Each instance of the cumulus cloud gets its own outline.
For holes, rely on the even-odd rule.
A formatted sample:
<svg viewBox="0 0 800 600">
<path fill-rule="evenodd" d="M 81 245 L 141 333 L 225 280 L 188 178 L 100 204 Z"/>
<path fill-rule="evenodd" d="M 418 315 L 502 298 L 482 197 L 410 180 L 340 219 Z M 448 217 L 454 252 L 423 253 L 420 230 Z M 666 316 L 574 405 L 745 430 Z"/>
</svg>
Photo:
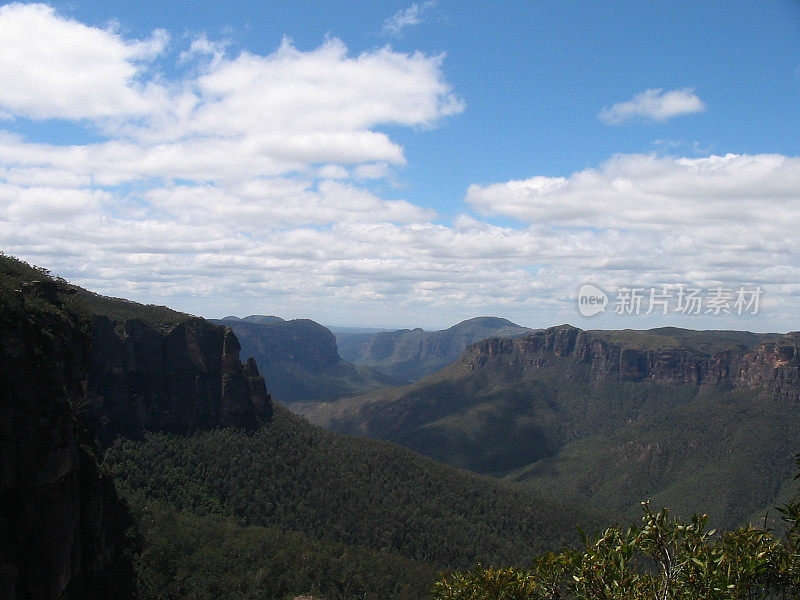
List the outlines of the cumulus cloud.
<svg viewBox="0 0 800 600">
<path fill-rule="evenodd" d="M 97 29 L 58 16 L 49 6 L 12 4 L 0 9 L 0 73 L 16 83 L 0 90 L 0 107 L 13 115 L 37 119 L 58 118 L 89 121 L 105 133 L 108 140 L 78 147 L 34 144 L 6 135 L 0 158 L 11 168 L 68 171 L 93 178 L 100 185 L 114 185 L 152 177 L 194 179 L 205 181 L 303 171 L 315 164 L 350 165 L 405 162 L 401 146 L 374 128 L 380 125 L 433 126 L 439 120 L 462 111 L 464 106 L 443 77 L 440 56 L 396 53 L 386 47 L 351 57 L 342 41 L 330 38 L 314 51 L 300 52 L 286 39 L 272 55 L 261 56 L 246 52 L 225 58 L 223 45 L 199 37 L 177 59 L 184 62 L 195 56 L 214 55 L 183 79 L 168 81 L 148 59 L 164 49 L 166 33 L 158 33 L 148 42 L 125 40 L 113 31 Z M 29 39 L 19 32 L 28 29 L 38 32 Z"/>
<path fill-rule="evenodd" d="M 368 228 L 426 223 L 437 216 L 428 209 L 400 199 L 385 200 L 366 187 L 406 162 L 401 146 L 377 128 L 384 125 L 430 127 L 465 108 L 443 77 L 442 56 L 395 52 L 387 47 L 352 55 L 342 41 L 326 38 L 316 50 L 298 51 L 287 38 L 271 55 L 229 54 L 227 44 L 203 36 L 172 46 L 168 34 L 157 30 L 146 40 L 128 39 L 116 29 L 91 27 L 60 15 L 53 8 L 38 4 L 8 4 L 0 9 L 0 74 L 18 83 L 0 90 L 0 111 L 8 117 L 34 120 L 62 119 L 92 130 L 93 143 L 33 143 L 23 134 L 0 131 L 0 239 L 4 250 L 51 267 L 78 282 L 119 295 L 129 293 L 203 296 L 283 295 L 302 297 L 303 294 L 373 297 L 386 292 L 384 277 L 375 265 L 398 266 L 388 258 L 356 257 L 350 249 L 372 247 L 347 237 L 348 225 L 366 223 Z M 373 281 L 345 282 L 347 277 L 383 279 L 383 293 L 373 288 Z M 172 60 L 177 69 L 164 68 Z"/>
<path fill-rule="evenodd" d="M 657 89 L 649 89 L 636 95 L 631 100 L 614 104 L 610 107 L 605 107 L 600 111 L 598 118 L 605 123 L 611 125 L 616 125 L 635 120 L 641 120 L 655 122 L 662 122 L 677 116 L 701 112 L 706 109 L 705 103 L 697 96 L 692 88 L 667 91 L 657 87 Z"/>
<path fill-rule="evenodd" d="M 424 22 L 424 14 L 437 4 L 437 0 L 429 0 L 420 4 L 416 2 L 407 8 L 402 9 L 389 18 L 384 21 L 383 33 L 397 36 L 401 34 L 403 29 L 409 26 L 417 25 Z"/>
<path fill-rule="evenodd" d="M 567 177 L 534 176 L 529 179 L 470 186 L 464 199 L 481 214 L 512 217 L 524 223 L 528 231 L 535 227 L 550 233 L 552 240 L 559 240 L 568 254 L 544 258 L 545 272 L 572 273 L 575 281 L 591 279 L 612 288 L 627 285 L 650 286 L 685 283 L 706 287 L 717 285 L 763 285 L 777 303 L 785 292 L 781 288 L 800 276 L 800 244 L 795 233 L 800 227 L 800 158 L 777 155 L 730 155 L 699 158 L 663 157 L 652 155 L 618 155 L 596 168 L 582 170 Z M 792 327 L 788 312 L 800 318 L 796 309 L 772 317 L 784 327 Z"/>
<path fill-rule="evenodd" d="M 10 114 L 39 119 L 54 118 L 76 119 L 144 115 L 156 110 L 167 94 L 165 88 L 144 78 L 147 63 L 162 53 L 169 42 L 169 35 L 163 30 L 156 30 L 148 40 L 126 40 L 112 30 L 89 27 L 78 22 L 57 16 L 53 8 L 45 5 L 11 3 L 0 8 L 0 79 L 14 84 L 0 86 L 0 106 Z"/>
<path fill-rule="evenodd" d="M 800 159 L 778 155 L 732 155 L 697 158 L 622 155 L 564 178 L 541 173 L 524 180 L 469 186 L 465 202 L 481 215 L 517 218 L 519 224 L 499 226 L 467 214 L 449 218 L 405 200 L 380 197 L 405 162 L 402 148 L 383 126 L 429 127 L 465 108 L 444 77 L 442 57 L 379 48 L 354 56 L 340 40 L 327 39 L 316 49 L 301 52 L 287 39 L 272 54 L 231 53 L 225 43 L 202 38 L 176 43 L 161 31 L 144 40 L 127 39 L 114 28 L 94 28 L 63 17 L 48 6 L 13 4 L 0 8 L 0 73 L 21 84 L 0 89 L 0 113 L 19 119 L 66 119 L 91 130 L 93 143 L 35 143 L 19 133 L 0 132 L 0 236 L 5 251 L 49 268 L 95 290 L 210 315 L 263 312 L 313 317 L 330 322 L 384 324 L 441 324 L 479 314 L 501 313 L 533 326 L 575 319 L 571 295 L 588 276 L 608 287 L 627 284 L 763 282 L 787 320 L 800 317 L 791 300 L 800 293 L 800 244 L 795 233 L 800 227 Z M 16 33 L 23 26 L 47 36 L 48 44 L 30 43 Z M 51 63 L 60 73 L 50 78 Z"/>
<path fill-rule="evenodd" d="M 482 214 L 511 216 L 522 221 L 541 222 L 561 226 L 663 231 L 674 229 L 726 226 L 765 227 L 776 231 L 800 226 L 800 158 L 777 155 L 729 155 L 700 158 L 681 158 L 634 154 L 616 156 L 595 169 L 586 169 L 565 177 L 540 176 L 484 186 L 469 186 L 465 200 Z"/>
</svg>

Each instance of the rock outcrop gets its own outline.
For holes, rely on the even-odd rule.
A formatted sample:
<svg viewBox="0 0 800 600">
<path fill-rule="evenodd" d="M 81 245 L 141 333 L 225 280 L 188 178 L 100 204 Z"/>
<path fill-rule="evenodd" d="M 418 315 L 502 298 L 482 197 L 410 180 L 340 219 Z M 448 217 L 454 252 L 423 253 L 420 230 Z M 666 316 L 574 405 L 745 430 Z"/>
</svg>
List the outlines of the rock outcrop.
<svg viewBox="0 0 800 600">
<path fill-rule="evenodd" d="M 319 371 L 338 364 L 342 360 L 337 351 L 336 338 L 327 328 L 309 319 L 296 319 L 285 321 L 276 317 L 264 317 L 260 320 L 253 316 L 246 319 L 232 319 L 218 320 L 213 322 L 231 327 L 249 355 L 257 356 L 262 370 L 272 363 L 292 362 L 301 368 L 311 371 Z"/>
<path fill-rule="evenodd" d="M 239 358 L 240 344 L 230 328 L 212 324 L 202 319 L 192 318 L 163 330 L 132 318 L 120 324 L 104 316 L 95 316 L 93 326 L 93 341 L 87 393 L 91 412 L 104 423 L 104 437 L 120 434 L 136 437 L 147 431 L 183 432 L 220 426 L 233 426 L 252 429 L 271 417 L 271 401 L 254 361 L 242 366 Z"/>
<path fill-rule="evenodd" d="M 280 402 L 289 405 L 303 401 L 325 401 L 374 389 L 378 387 L 398 383 L 394 379 L 365 367 L 357 367 L 343 360 L 338 353 L 336 339 L 329 329 L 311 320 L 305 319 L 284 320 L 273 316 L 252 315 L 243 319 L 229 317 L 214 322 L 231 328 L 240 342 L 245 355 L 253 356 L 260 372 L 269 380 L 271 394 Z"/>
<path fill-rule="evenodd" d="M 753 389 L 762 388 L 770 390 L 773 395 L 780 398 L 797 402 L 800 401 L 800 333 L 795 332 L 785 335 L 781 340 L 764 344 L 758 348 L 746 354 L 739 363 L 735 376 L 735 380 L 738 385 L 745 385 Z"/>
<path fill-rule="evenodd" d="M 419 379 L 456 360 L 469 344 L 488 338 L 514 338 L 533 331 L 505 319 L 493 317 L 477 317 L 459 323 L 447 329 L 439 331 L 426 331 L 420 328 L 364 334 L 338 334 L 337 339 L 342 357 L 358 365 L 368 366 L 392 376 L 409 381 Z"/>
<path fill-rule="evenodd" d="M 11 298 L 3 298 L 0 320 L 0 510 L 0 597 L 26 600 L 105 598 L 126 598 L 132 591 L 131 569 L 123 554 L 124 532 L 131 522 L 125 505 L 117 496 L 113 481 L 97 467 L 98 450 L 81 417 L 90 355 L 89 322 L 82 322 L 20 290 Z"/>
<path fill-rule="evenodd" d="M 126 548 L 126 530 L 133 524 L 126 505 L 118 496 L 112 479 L 100 468 L 101 441 L 109 441 L 119 434 L 137 436 L 148 430 L 177 432 L 222 426 L 253 428 L 270 419 L 273 404 L 253 359 L 243 365 L 239 359 L 240 344 L 231 330 L 188 315 L 92 295 L 13 258 L 0 256 L 0 598 L 19 600 L 125 600 L 133 596 L 135 580 Z M 116 312 L 143 316 L 119 321 L 107 316 Z M 167 315 L 173 322 L 153 321 L 153 314 Z"/>
<path fill-rule="evenodd" d="M 623 381 L 655 381 L 663 383 L 706 385 L 718 385 L 763 390 L 777 397 L 800 401 L 800 333 L 790 333 L 775 340 L 762 343 L 752 348 L 734 346 L 709 355 L 679 346 L 648 349 L 609 342 L 596 334 L 567 325 L 562 325 L 533 333 L 517 339 L 488 339 L 469 346 L 460 359 L 461 364 L 472 370 L 493 360 L 535 368 L 549 368 L 558 358 L 569 358 L 588 367 L 591 374 L 596 378 Z"/>
</svg>

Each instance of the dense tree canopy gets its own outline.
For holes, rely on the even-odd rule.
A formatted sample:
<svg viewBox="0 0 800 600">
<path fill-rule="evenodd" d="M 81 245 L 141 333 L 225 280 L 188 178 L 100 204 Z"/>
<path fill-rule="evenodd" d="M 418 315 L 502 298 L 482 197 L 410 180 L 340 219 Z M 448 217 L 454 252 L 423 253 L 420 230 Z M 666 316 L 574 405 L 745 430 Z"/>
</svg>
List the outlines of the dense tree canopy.
<svg viewBox="0 0 800 600">
<path fill-rule="evenodd" d="M 783 540 L 773 531 L 748 525 L 735 530 L 719 533 L 707 527 L 708 515 L 694 515 L 688 522 L 671 517 L 667 509 L 656 511 L 646 502 L 642 503 L 643 515 L 641 525 L 611 527 L 593 536 L 583 535 L 583 547 L 579 550 L 568 549 L 540 556 L 529 569 L 507 568 L 481 568 L 447 575 L 436 582 L 434 589 L 434 600 L 729 600 L 798 598 L 800 591 L 800 493 L 793 500 L 778 509 L 787 527 Z"/>
</svg>

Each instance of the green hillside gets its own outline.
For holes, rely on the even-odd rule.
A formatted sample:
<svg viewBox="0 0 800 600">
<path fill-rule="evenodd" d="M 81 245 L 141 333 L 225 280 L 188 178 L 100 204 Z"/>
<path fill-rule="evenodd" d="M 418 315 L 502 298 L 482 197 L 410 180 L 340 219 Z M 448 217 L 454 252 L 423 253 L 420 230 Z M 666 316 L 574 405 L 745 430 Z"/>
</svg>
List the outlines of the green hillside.
<svg viewBox="0 0 800 600">
<path fill-rule="evenodd" d="M 242 524 L 240 519 L 212 514 L 197 514 L 187 510 L 178 510 L 166 503 L 147 499 L 141 494 L 128 494 L 139 522 L 139 544 L 142 549 L 137 561 L 139 574 L 137 600 L 161 600 L 165 598 L 190 598 L 194 600 L 230 600 L 248 598 L 292 599 L 302 594 L 334 600 L 354 598 L 377 600 L 384 598 L 424 598 L 428 596 L 437 572 L 433 567 L 401 556 L 358 546 L 318 541 L 302 534 L 277 528 Z"/>
<path fill-rule="evenodd" d="M 534 497 L 522 489 L 441 465 L 393 444 L 343 436 L 314 427 L 278 406 L 271 423 L 253 434 L 232 428 L 185 435 L 149 434 L 144 441 L 121 440 L 110 449 L 105 459 L 123 488 L 198 514 L 214 514 L 234 518 L 243 525 L 274 526 L 326 542 L 352 544 L 395 554 L 443 568 L 468 567 L 478 562 L 522 564 L 537 552 L 573 542 L 576 523 L 593 526 L 605 520 L 593 512 Z"/>
<path fill-rule="evenodd" d="M 70 557 L 68 544 L 81 543 L 62 516 L 79 509 L 99 527 L 84 526 L 86 549 L 87 567 L 104 568 L 123 547 L 137 568 L 137 585 L 140 598 L 200 599 L 291 598 L 306 593 L 328 598 L 426 598 L 438 570 L 497 563 L 524 564 L 535 554 L 573 541 L 577 523 L 592 527 L 609 520 L 594 511 L 534 496 L 520 487 L 456 470 L 392 444 L 338 435 L 316 428 L 280 406 L 260 406 L 270 398 L 258 394 L 263 383 L 253 365 L 239 362 L 239 343 L 227 329 L 167 308 L 103 297 L 50 277 L 47 272 L 12 258 L 0 257 L 0 300 L 13 310 L 3 311 L 3 346 L 16 360 L 4 374 L 8 390 L 13 382 L 26 384 L 9 397 L 4 473 L 18 468 L 36 484 L 16 490 L 13 479 L 4 479 L 3 506 L 12 507 L 12 500 L 31 497 L 20 509 L 36 532 L 36 545 L 24 549 L 30 564 L 58 580 Z M 108 522 L 115 486 L 131 503 L 136 522 L 124 537 L 121 524 Z M 89 448 L 107 487 L 100 490 L 88 467 L 77 472 L 69 449 Z M 102 449 L 96 445 L 97 425 L 105 426 L 104 442 L 114 432 L 136 431 L 135 440 L 122 435 Z M 46 402 L 50 394 L 66 394 L 56 415 Z M 35 372 L 21 359 L 20 348 L 37 359 Z M 4 512 L 4 532 L 22 523 Z M 42 539 L 53 543 L 60 562 L 51 560 Z M 12 425 L 30 412 L 30 424 L 15 431 Z M 297 358 L 312 363 L 325 357 L 311 354 Z M 48 518 L 40 524 L 30 505 Z M 50 468 L 55 484 L 42 477 Z M 33 539 L 23 526 L 18 536 Z M 222 417 L 235 424 L 222 429 Z M 64 432 L 79 430 L 65 442 Z"/>
<path fill-rule="evenodd" d="M 328 403 L 293 406 L 315 423 L 338 431 L 394 441 L 440 461 L 523 484 L 535 493 L 635 516 L 644 497 L 673 508 L 681 515 L 707 511 L 717 519 L 713 525 L 731 527 L 758 516 L 785 496 L 792 458 L 800 439 L 800 405 L 789 397 L 778 397 L 766 390 L 741 385 L 732 390 L 729 379 L 701 386 L 689 380 L 648 377 L 641 378 L 601 375 L 599 359 L 548 351 L 527 356 L 517 348 L 533 342 L 524 337 L 510 354 L 473 351 L 439 372 L 412 385 Z M 720 354 L 730 357 L 782 336 L 734 332 L 695 332 L 673 329 L 644 331 L 584 332 L 594 340 L 600 339 L 617 348 L 617 356 L 627 356 L 625 348 L 643 352 L 634 364 L 649 356 L 655 370 L 671 361 L 683 366 L 681 350 L 687 352 L 686 377 L 696 372 L 694 361 Z"/>
</svg>

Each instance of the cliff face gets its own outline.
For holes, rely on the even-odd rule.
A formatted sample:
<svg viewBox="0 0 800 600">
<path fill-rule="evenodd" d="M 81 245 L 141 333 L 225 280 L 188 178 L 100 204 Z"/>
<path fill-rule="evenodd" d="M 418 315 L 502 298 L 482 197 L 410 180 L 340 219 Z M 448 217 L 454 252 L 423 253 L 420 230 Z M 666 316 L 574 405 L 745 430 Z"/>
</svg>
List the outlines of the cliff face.
<svg viewBox="0 0 800 600">
<path fill-rule="evenodd" d="M 255 427 L 271 417 L 272 403 L 254 361 L 239 362 L 239 341 L 230 329 L 164 309 L 88 294 L 10 257 L 0 256 L 0 598 L 19 600 L 127 600 L 135 591 L 131 565 L 124 551 L 126 530 L 132 523 L 125 503 L 119 499 L 113 482 L 98 465 L 101 454 L 97 436 L 108 442 L 118 434 L 138 436 L 145 430 L 183 431 L 221 426 Z M 108 314 L 142 315 L 142 318 L 109 318 Z"/>
<path fill-rule="evenodd" d="M 33 600 L 113 597 L 123 599 L 133 590 L 130 569 L 121 552 L 129 517 L 125 505 L 120 501 L 110 478 L 98 471 L 92 439 L 83 428 L 79 408 L 83 398 L 90 353 L 89 323 L 78 321 L 37 297 L 21 293 L 3 297 L 0 325 L 0 563 L 0 597 Z"/>
<path fill-rule="evenodd" d="M 753 389 L 762 388 L 768 389 L 779 398 L 800 402 L 800 333 L 794 332 L 786 335 L 781 341 L 765 344 L 753 351 L 747 353 L 742 359 L 739 364 L 735 380 L 738 385 L 745 385 Z"/>
<path fill-rule="evenodd" d="M 88 398 L 92 412 L 106 423 L 104 435 L 120 434 L 137 437 L 145 430 L 179 432 L 221 426 L 254 428 L 271 417 L 271 403 L 263 380 L 252 360 L 243 366 L 239 358 L 240 344 L 231 330 L 197 318 L 191 319 L 162 330 L 134 318 L 119 324 L 104 316 L 95 316 L 93 326 L 93 340 L 88 385 Z"/>
<path fill-rule="evenodd" d="M 241 343 L 243 353 L 254 358 L 259 370 L 269 381 L 271 394 L 281 402 L 289 405 L 301 401 L 328 401 L 339 397 L 360 393 L 385 385 L 398 383 L 391 378 L 363 367 L 357 367 L 343 360 L 337 350 L 336 339 L 329 329 L 313 321 L 306 319 L 284 320 L 277 317 L 253 315 L 244 319 L 230 317 L 214 322 L 231 328 Z"/>
<path fill-rule="evenodd" d="M 610 342 L 591 332 L 565 325 L 537 332 L 518 339 L 488 339 L 469 346 L 459 361 L 470 370 L 496 360 L 537 368 L 547 368 L 556 357 L 568 357 L 588 366 L 593 377 L 623 381 L 653 381 L 679 384 L 744 386 L 750 389 L 761 389 L 781 398 L 800 400 L 800 334 L 793 333 L 751 348 L 733 347 L 708 355 L 689 348 L 675 347 L 644 349 Z"/>
<path fill-rule="evenodd" d="M 250 321 L 235 319 L 218 320 L 213 322 L 230 327 L 236 334 L 247 354 L 257 357 L 263 371 L 269 364 L 290 362 L 310 371 L 318 371 L 338 364 L 342 360 L 337 351 L 336 338 L 327 328 L 311 320 L 305 319 L 297 319 L 285 321 L 276 317 L 264 317 L 262 321 L 255 320 L 255 317 L 249 317 Z"/>
</svg>

